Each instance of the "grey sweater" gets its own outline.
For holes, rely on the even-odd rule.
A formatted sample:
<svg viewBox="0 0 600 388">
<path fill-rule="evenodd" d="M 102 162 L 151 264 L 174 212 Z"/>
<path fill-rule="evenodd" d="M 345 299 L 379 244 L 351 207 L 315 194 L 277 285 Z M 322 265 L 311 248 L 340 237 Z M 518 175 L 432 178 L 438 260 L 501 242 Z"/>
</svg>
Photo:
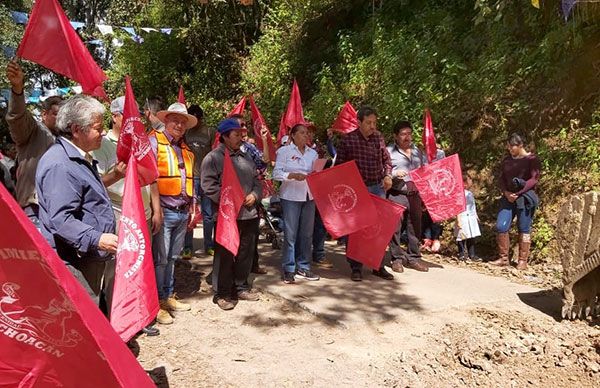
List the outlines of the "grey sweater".
<svg viewBox="0 0 600 388">
<path fill-rule="evenodd" d="M 242 206 L 237 220 L 246 220 L 258 217 L 257 206 L 262 197 L 262 187 L 258 177 L 257 168 L 250 156 L 239 150 L 237 151 L 229 151 L 232 162 L 245 195 L 252 193 L 256 196 L 256 203 L 251 207 Z M 213 208 L 218 208 L 221 186 L 221 179 L 223 170 L 225 146 L 222 142 L 219 146 L 206 155 L 201 165 L 201 186 L 204 194 L 210 198 L 213 204 Z"/>
</svg>

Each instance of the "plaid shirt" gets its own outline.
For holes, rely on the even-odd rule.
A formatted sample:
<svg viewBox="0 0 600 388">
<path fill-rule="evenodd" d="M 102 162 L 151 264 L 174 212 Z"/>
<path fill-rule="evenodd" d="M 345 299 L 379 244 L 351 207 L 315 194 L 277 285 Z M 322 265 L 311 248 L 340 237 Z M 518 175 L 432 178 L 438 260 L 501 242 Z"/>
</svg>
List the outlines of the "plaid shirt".
<svg viewBox="0 0 600 388">
<path fill-rule="evenodd" d="M 391 174 L 392 166 L 390 156 L 386 148 L 383 136 L 380 132 L 376 131 L 367 138 L 363 136 L 358 128 L 343 137 L 337 149 L 337 153 L 336 164 L 340 164 L 354 159 L 356 163 L 365 184 L 370 185 L 380 183 L 385 176 Z"/>
</svg>

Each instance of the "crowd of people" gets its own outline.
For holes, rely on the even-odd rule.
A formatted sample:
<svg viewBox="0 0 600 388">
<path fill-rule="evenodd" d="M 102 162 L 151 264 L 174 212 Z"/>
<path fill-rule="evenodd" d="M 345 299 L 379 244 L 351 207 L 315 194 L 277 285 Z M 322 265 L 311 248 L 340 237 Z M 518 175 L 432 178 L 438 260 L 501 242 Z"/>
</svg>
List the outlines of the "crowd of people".
<svg viewBox="0 0 600 388">
<path fill-rule="evenodd" d="M 354 160 L 369 193 L 403 205 L 406 211 L 389 244 L 391 261 L 382 260 L 380 267 L 372 270 L 375 276 L 388 280 L 395 279 L 391 272 L 402 273 L 405 268 L 427 273 L 435 264 L 423 260 L 422 250 L 440 250 L 441 225 L 431 221 L 409 172 L 429 163 L 423 152 L 413 141 L 413 128 L 409 121 L 399 121 L 392 129 L 393 141 L 387 145 L 382 133 L 377 130 L 377 112 L 366 105 L 357 111 L 358 128 L 346 134 L 335 134 L 329 129 L 327 144 L 319 143 L 311 123 L 298 123 L 290 129 L 277 150 L 275 160 L 270 160 L 268 148 L 260 150 L 248 132 L 245 116 L 236 115 L 223 119 L 214 130 L 204 123 L 202 108 L 177 102 L 165 108 L 160 97 L 146 98 L 143 111 L 147 120 L 150 145 L 156 159 L 159 175 L 157 181 L 141 189 L 147 225 L 152 234 L 152 249 L 160 309 L 156 319 L 159 324 L 172 324 L 174 316 L 171 312 L 190 310 L 190 305 L 178 300 L 175 291 L 175 260 L 199 253 L 214 256 L 212 273 L 208 277 L 214 291 L 214 303 L 224 310 L 234 309 L 236 300 L 255 301 L 260 297 L 251 287 L 250 273 L 263 274 L 267 271 L 260 266 L 258 250 L 260 206 L 266 177 L 272 169 L 272 180 L 278 182 L 277 194 L 282 208 L 283 247 L 281 254 L 281 280 L 290 285 L 300 278 L 315 282 L 320 279 L 315 268 L 333 268 L 324 248 L 327 234 L 306 178 L 315 171 L 315 161 L 327 159 L 324 169 Z M 94 98 L 80 95 L 65 99 L 50 97 L 43 102 L 39 121 L 27 110 L 23 91 L 25 76 L 17 62 L 9 62 L 7 76 L 12 89 L 6 118 L 16 153 L 0 158 L 2 183 L 11 190 L 25 213 L 106 315 L 110 312 L 119 219 L 122 209 L 126 164 L 117 160 L 117 146 L 122 126 L 125 97 L 118 97 L 110 103 L 110 129 L 105 131 L 106 107 Z M 509 154 L 502 162 L 500 184 L 502 195 L 496 228 L 499 256 L 492 265 L 509 266 L 509 228 L 516 215 L 519 232 L 519 269 L 527 269 L 532 220 L 539 201 L 534 191 L 540 175 L 540 163 L 535 155 L 526 151 L 522 137 L 514 134 L 507 141 Z M 238 254 L 234 255 L 215 240 L 216 218 L 220 201 L 225 153 L 229 155 L 244 194 L 244 202 L 237 218 L 240 241 Z M 464 175 L 466 210 L 457 217 L 454 229 L 460 260 L 476 260 L 475 239 L 481 235 L 470 175 Z M 194 252 L 193 229 L 198 212 L 202 212 L 203 248 Z M 347 256 L 352 281 L 363 281 L 363 264 Z M 261 128 L 262 146 L 268 146 L 269 129 Z M 159 333 L 151 325 L 143 330 L 151 336 Z"/>
</svg>

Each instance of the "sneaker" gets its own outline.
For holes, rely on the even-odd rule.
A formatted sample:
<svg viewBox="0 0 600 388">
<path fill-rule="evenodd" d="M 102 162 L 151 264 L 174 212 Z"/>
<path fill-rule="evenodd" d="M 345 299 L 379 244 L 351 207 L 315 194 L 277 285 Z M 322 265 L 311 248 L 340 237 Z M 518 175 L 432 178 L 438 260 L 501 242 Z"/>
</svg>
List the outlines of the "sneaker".
<svg viewBox="0 0 600 388">
<path fill-rule="evenodd" d="M 318 260 L 313 260 L 313 265 L 317 266 L 317 267 L 325 269 L 329 269 L 333 268 L 333 264 L 328 260 L 325 258 Z"/>
<path fill-rule="evenodd" d="M 285 284 L 294 284 L 295 282 L 295 274 L 292 272 L 284 272 L 282 279 Z"/>
<path fill-rule="evenodd" d="M 148 336 L 156 336 L 160 335 L 160 333 L 159 329 L 151 325 L 142 328 L 141 332 L 147 335 Z"/>
<path fill-rule="evenodd" d="M 299 269 L 296 271 L 296 275 L 301 278 L 303 278 L 310 281 L 317 281 L 321 278 L 319 276 L 313 273 L 309 270 L 303 270 Z"/>
<path fill-rule="evenodd" d="M 172 317 L 168 311 L 162 308 L 160 308 L 157 315 L 156 320 L 159 324 L 165 324 L 163 325 L 172 324 L 174 321 Z"/>
<path fill-rule="evenodd" d="M 398 260 L 393 260 L 391 265 L 392 271 L 399 273 L 403 273 L 404 271 L 403 264 L 402 266 L 402 262 L 399 258 Z"/>
<path fill-rule="evenodd" d="M 228 298 L 215 296 L 213 300 L 213 302 L 219 306 L 222 310 L 232 310 L 235 306 L 235 304 Z"/>
<path fill-rule="evenodd" d="M 430 251 L 433 241 L 430 239 L 424 239 L 422 244 L 421 249 L 422 249 L 426 251 Z"/>
<path fill-rule="evenodd" d="M 438 240 L 433 240 L 431 247 L 431 252 L 432 252 L 436 253 L 440 251 L 441 245 L 440 241 Z"/>
<path fill-rule="evenodd" d="M 192 250 L 188 248 L 184 248 L 181 253 L 181 258 L 184 259 L 188 260 L 192 258 L 193 257 L 192 252 Z"/>
<path fill-rule="evenodd" d="M 188 304 L 180 302 L 176 299 L 176 295 L 174 293 L 173 295 L 165 300 L 163 306 L 160 307 L 165 308 L 170 311 L 187 311 L 191 310 L 191 306 Z"/>
<path fill-rule="evenodd" d="M 352 270 L 351 276 L 351 280 L 354 281 L 358 282 L 362 281 L 362 274 L 361 270 Z"/>
<path fill-rule="evenodd" d="M 394 278 L 394 276 L 390 273 L 383 267 L 378 270 L 373 270 L 372 273 L 376 276 L 386 280 L 393 280 Z"/>
<path fill-rule="evenodd" d="M 212 248 L 208 248 L 210 249 L 206 250 L 206 255 L 210 256 L 214 256 L 214 249 Z"/>
<path fill-rule="evenodd" d="M 245 290 L 237 293 L 237 297 L 239 300 L 252 301 L 256 301 L 260 300 L 259 294 L 252 290 Z"/>
</svg>

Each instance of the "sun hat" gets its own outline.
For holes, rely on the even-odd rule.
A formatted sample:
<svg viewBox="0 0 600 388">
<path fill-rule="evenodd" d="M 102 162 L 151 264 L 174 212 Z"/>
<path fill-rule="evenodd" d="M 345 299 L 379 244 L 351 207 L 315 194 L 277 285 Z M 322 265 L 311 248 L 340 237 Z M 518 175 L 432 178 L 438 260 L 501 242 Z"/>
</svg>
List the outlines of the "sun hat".
<svg viewBox="0 0 600 388">
<path fill-rule="evenodd" d="M 186 124 L 186 129 L 190 129 L 197 125 L 197 118 L 194 116 L 189 114 L 185 105 L 181 103 L 177 102 L 170 105 L 167 110 L 163 110 L 156 113 L 157 118 L 164 123 L 166 122 L 166 117 L 171 114 L 175 114 L 183 116 L 187 119 Z"/>
</svg>

